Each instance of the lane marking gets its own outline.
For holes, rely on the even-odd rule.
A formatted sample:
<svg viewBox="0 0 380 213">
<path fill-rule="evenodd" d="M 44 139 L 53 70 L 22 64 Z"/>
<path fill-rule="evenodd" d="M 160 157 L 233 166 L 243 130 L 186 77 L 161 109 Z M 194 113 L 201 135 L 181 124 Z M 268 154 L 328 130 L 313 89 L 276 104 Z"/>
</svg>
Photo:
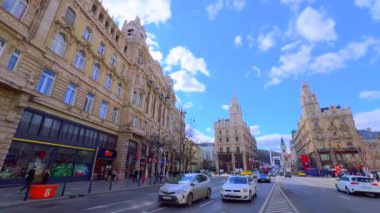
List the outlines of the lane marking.
<svg viewBox="0 0 380 213">
<path fill-rule="evenodd" d="M 212 201 L 209 201 L 198 206 L 201 207 L 202 207 L 214 202 L 214 200 L 210 200 Z"/>
<path fill-rule="evenodd" d="M 148 212 L 144 211 L 141 213 L 151 213 L 163 210 L 164 209 L 166 209 L 166 207 L 161 207 L 163 208 L 156 209 L 152 211 Z"/>
<path fill-rule="evenodd" d="M 148 202 L 150 203 L 140 204 L 142 205 L 133 206 L 128 208 L 122 209 L 116 211 L 110 212 L 113 213 L 117 213 L 133 209 L 136 209 L 141 207 L 150 205 L 158 203 L 156 202 Z"/>
<path fill-rule="evenodd" d="M 296 208 L 288 198 L 284 192 L 283 191 L 280 184 L 278 184 L 278 187 L 280 192 L 283 196 L 294 211 L 295 213 L 299 213 L 298 209 L 296 209 Z"/>
<path fill-rule="evenodd" d="M 273 183 L 272 188 L 271 190 L 266 198 L 259 211 L 259 213 L 263 213 L 265 208 L 267 205 L 269 201 L 269 199 L 273 192 L 275 187 L 273 187 L 277 184 L 278 178 L 278 176 L 276 176 L 276 180 L 274 184 Z"/>
<path fill-rule="evenodd" d="M 128 201 L 124 201 L 120 202 L 110 203 L 106 205 L 100 205 L 85 209 L 84 209 L 85 211 L 97 209 L 104 208 L 111 206 L 122 204 L 128 203 L 129 202 L 133 202 L 129 200 Z"/>
<path fill-rule="evenodd" d="M 347 196 L 339 195 L 341 197 L 348 200 L 351 200 L 351 198 L 345 197 Z"/>
</svg>

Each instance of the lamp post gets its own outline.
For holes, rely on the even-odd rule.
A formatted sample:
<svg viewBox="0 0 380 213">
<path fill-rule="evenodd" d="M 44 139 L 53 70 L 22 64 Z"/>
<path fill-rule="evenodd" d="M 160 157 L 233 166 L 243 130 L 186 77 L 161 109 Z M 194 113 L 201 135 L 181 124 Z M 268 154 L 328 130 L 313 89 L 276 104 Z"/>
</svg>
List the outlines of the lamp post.
<svg viewBox="0 0 380 213">
<path fill-rule="evenodd" d="M 181 112 L 181 117 L 180 130 L 181 134 L 180 135 L 180 160 L 179 169 L 179 173 L 182 173 L 182 169 L 184 150 L 184 132 L 182 132 L 183 128 L 182 124 L 184 120 L 185 114 L 186 116 L 186 111 L 182 109 L 181 108 L 180 114 Z"/>
</svg>

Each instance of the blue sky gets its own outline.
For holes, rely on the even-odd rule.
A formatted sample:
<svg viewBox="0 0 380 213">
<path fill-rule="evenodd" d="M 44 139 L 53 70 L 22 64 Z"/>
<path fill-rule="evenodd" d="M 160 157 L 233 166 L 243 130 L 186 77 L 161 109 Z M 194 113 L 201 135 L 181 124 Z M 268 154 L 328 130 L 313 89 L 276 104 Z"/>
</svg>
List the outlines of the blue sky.
<svg viewBox="0 0 380 213">
<path fill-rule="evenodd" d="M 228 118 L 228 107 L 233 96 L 237 97 L 242 108 L 244 119 L 257 139 L 259 148 L 276 149 L 280 146 L 280 136 L 289 141 L 291 130 L 295 129 L 301 114 L 300 96 L 302 81 L 306 81 L 318 97 L 321 107 L 333 105 L 350 106 L 358 129 L 369 128 L 380 131 L 380 0 L 348 0 L 342 1 L 320 0 L 198 0 L 191 1 L 171 0 L 103 0 L 103 4 L 118 22 L 134 19 L 137 15 L 141 18 L 148 35 L 147 43 L 154 58 L 161 63 L 164 73 L 171 76 L 175 83 L 174 87 L 178 98 L 178 106 L 187 108 L 186 120 L 195 130 L 196 142 L 213 141 L 213 123 L 220 118 Z"/>
</svg>

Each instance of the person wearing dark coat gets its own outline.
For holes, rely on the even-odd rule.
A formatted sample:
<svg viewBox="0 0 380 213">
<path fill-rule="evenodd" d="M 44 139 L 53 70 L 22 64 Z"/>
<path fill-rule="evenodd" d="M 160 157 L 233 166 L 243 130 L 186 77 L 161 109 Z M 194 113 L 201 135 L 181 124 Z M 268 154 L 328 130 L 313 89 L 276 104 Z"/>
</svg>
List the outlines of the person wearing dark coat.
<svg viewBox="0 0 380 213">
<path fill-rule="evenodd" d="M 48 168 L 46 168 L 43 174 L 41 184 L 47 184 L 48 180 L 50 176 L 50 172 Z"/>
<path fill-rule="evenodd" d="M 36 166 L 32 166 L 34 167 L 30 169 L 27 174 L 25 178 L 25 183 L 24 187 L 19 190 L 22 191 L 26 188 L 28 188 L 28 190 L 31 184 L 34 179 L 35 175 L 35 170 Z"/>
</svg>

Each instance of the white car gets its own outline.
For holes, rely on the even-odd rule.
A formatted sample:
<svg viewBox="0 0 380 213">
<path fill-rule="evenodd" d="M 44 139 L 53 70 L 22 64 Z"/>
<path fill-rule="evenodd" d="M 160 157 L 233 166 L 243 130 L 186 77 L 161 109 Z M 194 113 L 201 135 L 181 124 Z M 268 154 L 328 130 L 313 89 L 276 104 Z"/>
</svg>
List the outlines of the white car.
<svg viewBox="0 0 380 213">
<path fill-rule="evenodd" d="M 348 194 L 359 193 L 365 193 L 372 194 L 376 197 L 380 197 L 380 186 L 373 178 L 369 178 L 364 176 L 345 175 L 340 177 L 337 181 L 335 185 L 337 190 L 340 191 L 344 191 Z"/>
<path fill-rule="evenodd" d="M 166 183 L 159 189 L 158 196 L 158 202 L 162 204 L 176 204 L 178 205 L 185 204 L 189 206 L 192 205 L 193 201 L 205 198 L 206 199 L 210 199 L 211 195 L 211 182 L 209 177 L 203 174 L 197 173 L 192 173 L 188 174 L 184 174 L 176 176 L 173 180 L 171 180 Z"/>
<path fill-rule="evenodd" d="M 230 200 L 244 200 L 251 201 L 252 197 L 256 195 L 256 184 L 252 177 L 248 176 L 242 176 L 232 175 L 234 176 L 229 176 L 227 180 L 224 184 L 221 189 L 221 197 L 222 201 L 229 199 Z"/>
</svg>

